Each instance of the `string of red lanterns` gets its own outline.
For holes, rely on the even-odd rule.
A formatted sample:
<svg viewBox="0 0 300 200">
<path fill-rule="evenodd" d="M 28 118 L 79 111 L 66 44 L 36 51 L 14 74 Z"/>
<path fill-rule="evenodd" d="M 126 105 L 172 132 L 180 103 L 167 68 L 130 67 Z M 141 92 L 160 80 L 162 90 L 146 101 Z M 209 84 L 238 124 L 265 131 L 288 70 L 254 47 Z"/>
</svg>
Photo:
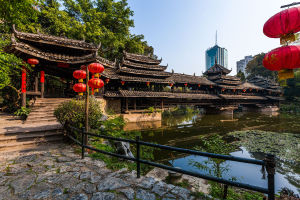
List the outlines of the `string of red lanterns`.
<svg viewBox="0 0 300 200">
<path fill-rule="evenodd" d="M 94 77 L 88 81 L 88 86 L 95 90 L 94 91 L 94 92 L 98 92 L 100 87 L 101 89 L 104 85 L 104 82 L 98 77 L 102 76 L 100 75 L 104 70 L 104 66 L 99 63 L 90 63 L 92 64 L 88 65 L 88 69 L 93 75 L 94 73 Z"/>
<path fill-rule="evenodd" d="M 282 11 L 278 13 L 273 16 L 264 24 L 263 31 L 266 36 L 272 38 L 280 38 L 280 43 L 283 45 L 288 45 L 289 42 L 294 42 L 296 39 L 295 33 L 300 32 L 300 7 L 293 7 Z M 263 62 L 263 66 L 268 69 L 274 71 L 278 71 L 278 76 L 280 80 L 285 79 L 293 78 L 294 74 L 293 69 L 300 68 L 300 56 L 299 58 L 300 50 L 300 46 L 293 45 L 291 46 L 285 46 L 277 48 L 271 51 L 265 55 Z"/>
<path fill-rule="evenodd" d="M 86 90 L 86 84 L 83 83 L 83 79 L 87 78 L 86 77 L 86 71 L 82 70 L 77 70 L 73 72 L 73 77 L 77 79 L 79 83 L 77 83 L 73 86 L 73 90 L 78 93 L 78 95 L 82 96 L 83 94 Z"/>
</svg>

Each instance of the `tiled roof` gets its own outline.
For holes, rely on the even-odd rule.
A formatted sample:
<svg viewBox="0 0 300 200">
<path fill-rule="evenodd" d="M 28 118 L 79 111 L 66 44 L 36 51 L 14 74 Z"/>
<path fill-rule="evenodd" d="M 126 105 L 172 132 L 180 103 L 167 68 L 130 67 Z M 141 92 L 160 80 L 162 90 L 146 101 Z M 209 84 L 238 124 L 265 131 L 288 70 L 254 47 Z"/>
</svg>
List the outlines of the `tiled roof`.
<svg viewBox="0 0 300 200">
<path fill-rule="evenodd" d="M 124 97 L 149 97 L 153 98 L 157 97 L 161 97 L 173 99 L 220 99 L 217 95 L 209 94 L 203 94 L 185 93 L 181 93 L 163 92 L 143 91 L 134 91 L 124 90 L 120 90 L 120 94 Z"/>
<path fill-rule="evenodd" d="M 167 69 L 167 66 L 164 66 L 156 64 L 152 65 L 148 64 L 144 64 L 140 63 L 132 62 L 128 60 L 123 60 L 122 65 L 123 66 L 127 66 L 131 67 L 144 69 L 151 70 L 163 71 Z"/>
<path fill-rule="evenodd" d="M 176 83 L 187 83 L 192 84 L 209 85 L 216 85 L 216 84 L 204 77 L 189 75 L 182 74 L 176 73 L 174 73 L 173 76 L 167 79 L 173 80 Z"/>
<path fill-rule="evenodd" d="M 28 33 L 20 32 L 15 29 L 15 26 L 13 26 L 14 35 L 19 39 L 21 40 L 25 40 L 30 41 L 42 43 L 56 45 L 60 46 L 64 46 L 72 48 L 85 50 L 96 51 L 100 48 L 100 45 L 97 46 L 97 45 L 90 43 L 86 43 L 85 41 L 70 39 L 61 37 L 53 36 L 48 35 L 39 33 L 39 34 Z"/>
<path fill-rule="evenodd" d="M 39 58 L 44 59 L 49 61 L 66 63 L 73 64 L 77 64 L 89 62 L 94 62 L 96 59 L 95 54 L 93 53 L 87 55 L 79 56 L 72 56 L 60 54 L 45 52 L 43 50 L 33 47 L 30 45 L 20 42 L 15 42 L 8 46 L 5 50 L 8 52 L 13 53 L 20 52 Z"/>
<path fill-rule="evenodd" d="M 143 55 L 135 54 L 124 52 L 124 56 L 125 60 L 128 60 L 140 62 L 150 64 L 160 64 L 162 60 L 160 60 L 154 59 L 148 56 Z"/>
<path fill-rule="evenodd" d="M 166 79 L 152 78 L 141 77 L 127 76 L 119 76 L 118 78 L 123 81 L 128 81 L 139 82 L 143 82 L 158 83 L 164 83 L 166 84 L 171 83 L 175 83 L 171 80 Z"/>
<path fill-rule="evenodd" d="M 267 100 L 267 98 L 260 96 L 243 95 L 230 95 L 220 94 L 219 96 L 225 99 L 232 100 L 240 99 L 241 100 Z"/>
<path fill-rule="evenodd" d="M 161 71 L 157 71 L 143 70 L 134 69 L 125 67 L 122 67 L 117 70 L 120 72 L 133 74 L 142 75 L 154 76 L 161 77 L 170 77 L 172 74 L 168 72 Z"/>
<path fill-rule="evenodd" d="M 210 68 L 205 72 L 203 73 L 206 75 L 218 73 L 228 74 L 232 71 L 218 64 L 216 64 Z"/>
<path fill-rule="evenodd" d="M 241 84 L 241 82 L 239 81 L 233 80 L 235 81 L 223 79 L 219 79 L 219 80 L 214 81 L 215 83 L 222 84 L 231 85 L 235 85 L 236 86 Z"/>
</svg>

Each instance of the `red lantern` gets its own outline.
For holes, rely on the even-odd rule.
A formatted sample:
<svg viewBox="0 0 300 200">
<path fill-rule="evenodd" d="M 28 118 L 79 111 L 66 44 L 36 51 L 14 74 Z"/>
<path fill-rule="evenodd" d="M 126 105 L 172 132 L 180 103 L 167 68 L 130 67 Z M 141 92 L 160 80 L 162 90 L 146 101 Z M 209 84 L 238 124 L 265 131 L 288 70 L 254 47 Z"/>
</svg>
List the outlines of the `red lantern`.
<svg viewBox="0 0 300 200">
<path fill-rule="evenodd" d="M 24 67 L 23 67 L 22 71 L 21 80 L 21 91 L 22 93 L 26 93 L 26 71 Z"/>
<path fill-rule="evenodd" d="M 79 95 L 83 95 L 84 94 L 82 93 L 86 91 L 86 84 L 80 83 L 76 83 L 73 87 L 73 89 L 74 91 L 79 93 Z"/>
<path fill-rule="evenodd" d="M 37 59 L 31 58 L 27 60 L 27 63 L 31 65 L 32 67 L 36 67 L 34 66 L 40 63 L 39 62 Z"/>
<path fill-rule="evenodd" d="M 265 55 L 263 62 L 264 67 L 268 69 L 273 71 L 277 71 L 285 69 L 291 69 L 300 68 L 300 46 L 284 46 L 275 49 Z"/>
<path fill-rule="evenodd" d="M 185 88 L 188 84 L 186 83 L 184 84 Z"/>
<path fill-rule="evenodd" d="M 198 83 L 198 87 L 201 87 L 200 83 L 199 85 Z"/>
<path fill-rule="evenodd" d="M 100 79 L 96 78 L 93 78 L 88 81 L 88 85 L 92 88 L 97 88 L 95 89 L 102 88 L 104 86 L 104 82 Z"/>
<path fill-rule="evenodd" d="M 80 69 L 83 70 L 85 70 L 85 72 L 87 67 L 85 65 L 81 65 Z"/>
<path fill-rule="evenodd" d="M 92 73 L 96 74 L 101 73 L 105 70 L 104 69 L 103 65 L 102 65 L 98 63 L 90 63 L 92 64 L 88 65 L 88 70 Z"/>
<path fill-rule="evenodd" d="M 79 81 L 79 82 L 83 82 L 83 79 L 87 78 L 86 77 L 86 71 L 81 70 L 77 70 L 73 72 L 73 77 L 80 80 Z"/>
<path fill-rule="evenodd" d="M 300 7 L 293 7 L 288 9 L 287 9 L 280 12 L 271 17 L 265 24 L 263 30 L 264 34 L 268 37 L 273 38 L 280 38 L 288 34 L 291 34 L 296 33 L 300 31 Z"/>
<path fill-rule="evenodd" d="M 246 89 L 243 89 L 243 92 L 246 92 Z"/>
<path fill-rule="evenodd" d="M 223 89 L 220 91 L 224 92 L 225 90 L 225 88 L 221 88 Z"/>
<path fill-rule="evenodd" d="M 121 81 L 122 87 L 125 83 L 125 81 Z"/>
<path fill-rule="evenodd" d="M 43 83 L 45 82 L 45 72 L 44 71 L 40 71 L 40 82 Z"/>
<path fill-rule="evenodd" d="M 175 84 L 171 83 L 169 85 L 170 87 L 174 87 L 172 86 Z"/>
<path fill-rule="evenodd" d="M 108 79 L 105 79 L 105 83 L 108 84 L 110 80 L 111 79 L 106 78 Z"/>
<path fill-rule="evenodd" d="M 150 84 L 150 82 L 146 82 L 146 85 L 149 86 Z"/>
</svg>

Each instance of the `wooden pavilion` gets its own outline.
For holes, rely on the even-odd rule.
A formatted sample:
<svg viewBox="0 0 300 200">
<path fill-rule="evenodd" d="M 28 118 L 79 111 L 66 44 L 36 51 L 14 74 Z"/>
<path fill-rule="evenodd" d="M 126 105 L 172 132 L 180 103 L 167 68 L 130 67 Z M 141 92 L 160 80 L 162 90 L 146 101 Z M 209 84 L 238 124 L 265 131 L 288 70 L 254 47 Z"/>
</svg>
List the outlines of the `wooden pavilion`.
<svg viewBox="0 0 300 200">
<path fill-rule="evenodd" d="M 12 53 L 26 61 L 30 58 L 35 58 L 39 60 L 39 64 L 33 68 L 33 71 L 29 71 L 31 79 L 27 83 L 27 91 L 22 93 L 22 103 L 24 107 L 26 104 L 26 95 L 41 97 L 42 98 L 45 96 L 51 97 L 50 91 L 51 87 L 46 78 L 44 83 L 43 78 L 44 74 L 62 78 L 61 79 L 63 83 L 66 80 L 65 84 L 69 86 L 68 88 L 72 88 L 72 74 L 74 70 L 78 69 L 83 65 L 94 62 L 98 62 L 104 65 L 106 67 L 113 66 L 116 64 L 98 56 L 98 52 L 100 45 L 96 45 L 82 41 L 47 35 L 39 33 L 36 34 L 20 32 L 16 30 L 15 26 L 13 26 L 13 32 L 10 45 L 6 47 L 5 52 Z M 69 89 L 70 95 L 74 95 L 76 94 Z M 41 82 L 39 85 L 39 77 Z M 61 94 L 65 96 L 69 94 Z"/>
</svg>

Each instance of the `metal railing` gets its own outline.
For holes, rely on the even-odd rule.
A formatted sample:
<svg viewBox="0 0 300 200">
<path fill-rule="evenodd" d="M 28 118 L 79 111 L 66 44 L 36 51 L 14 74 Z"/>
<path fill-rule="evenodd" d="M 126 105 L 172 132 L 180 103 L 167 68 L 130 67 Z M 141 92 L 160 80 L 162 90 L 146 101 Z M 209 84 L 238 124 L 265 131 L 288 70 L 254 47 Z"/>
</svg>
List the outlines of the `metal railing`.
<svg viewBox="0 0 300 200">
<path fill-rule="evenodd" d="M 76 143 L 81 146 L 82 150 L 82 159 L 84 159 L 85 149 L 89 149 L 100 153 L 119 158 L 136 162 L 137 172 L 137 178 L 140 178 L 141 168 L 141 163 L 144 164 L 164 169 L 200 178 L 212 181 L 219 183 L 224 184 L 224 194 L 223 199 L 226 199 L 227 195 L 228 186 L 232 186 L 236 187 L 250 190 L 263 193 L 268 195 L 268 200 L 275 200 L 275 183 L 274 179 L 275 171 L 275 156 L 268 154 L 264 160 L 260 160 L 250 159 L 226 155 L 217 154 L 197 151 L 193 150 L 162 145 L 141 141 L 139 136 L 136 136 L 136 140 L 117 138 L 109 136 L 104 135 L 100 135 L 88 132 L 87 133 L 84 129 L 80 129 L 70 126 L 65 127 L 78 132 L 81 133 L 81 141 L 79 141 L 73 137 L 71 135 L 67 134 L 68 137 Z M 266 188 L 251 185 L 239 182 L 228 180 L 221 178 L 189 171 L 161 164 L 146 160 L 141 159 L 140 154 L 140 150 L 141 146 L 146 146 L 160 149 L 173 151 L 187 154 L 219 159 L 251 164 L 259 165 L 266 169 L 267 175 L 268 187 Z M 136 145 L 136 156 L 135 158 L 101 150 L 87 145 L 85 139 L 87 135 L 100 138 L 116 141 L 125 142 Z"/>
</svg>

